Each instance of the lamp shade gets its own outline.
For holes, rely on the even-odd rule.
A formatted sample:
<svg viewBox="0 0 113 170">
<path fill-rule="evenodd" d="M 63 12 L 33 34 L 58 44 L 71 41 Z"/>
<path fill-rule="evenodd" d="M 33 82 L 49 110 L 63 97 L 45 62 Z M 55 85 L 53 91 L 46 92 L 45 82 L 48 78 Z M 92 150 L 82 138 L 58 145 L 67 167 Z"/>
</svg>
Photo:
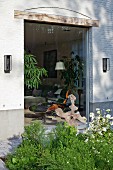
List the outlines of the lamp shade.
<svg viewBox="0 0 113 170">
<path fill-rule="evenodd" d="M 56 62 L 55 70 L 65 70 L 65 67 L 63 62 L 61 61 L 57 61 L 59 62 Z"/>
</svg>

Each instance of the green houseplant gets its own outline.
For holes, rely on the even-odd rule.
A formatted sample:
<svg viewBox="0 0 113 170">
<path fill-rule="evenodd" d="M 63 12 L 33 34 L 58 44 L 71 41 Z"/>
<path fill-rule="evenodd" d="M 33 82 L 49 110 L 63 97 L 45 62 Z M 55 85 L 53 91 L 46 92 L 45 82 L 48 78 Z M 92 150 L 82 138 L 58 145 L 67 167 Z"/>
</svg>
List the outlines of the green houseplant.
<svg viewBox="0 0 113 170">
<path fill-rule="evenodd" d="M 64 57 L 63 60 L 64 64 L 66 68 L 66 69 L 61 71 L 61 79 L 65 80 L 64 81 L 65 86 L 69 89 L 73 88 L 78 86 L 78 82 L 82 80 L 81 79 L 83 74 L 83 60 L 77 55 L 72 58 Z"/>
<path fill-rule="evenodd" d="M 47 72 L 45 68 L 42 68 L 38 66 L 38 63 L 34 55 L 26 52 L 25 50 L 24 55 L 24 82 L 25 86 L 27 86 L 29 88 L 33 88 L 38 89 L 39 84 L 41 84 L 41 80 L 43 76 L 47 76 Z"/>
</svg>

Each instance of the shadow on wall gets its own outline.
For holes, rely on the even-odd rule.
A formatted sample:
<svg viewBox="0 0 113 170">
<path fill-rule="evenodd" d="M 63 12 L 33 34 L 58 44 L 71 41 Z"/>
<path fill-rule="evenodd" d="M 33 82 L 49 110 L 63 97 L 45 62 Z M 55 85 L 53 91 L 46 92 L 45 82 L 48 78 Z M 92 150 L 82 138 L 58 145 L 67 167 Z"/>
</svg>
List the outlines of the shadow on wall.
<svg viewBox="0 0 113 170">
<path fill-rule="evenodd" d="M 113 15 L 112 9 L 113 5 L 113 1 L 99 0 L 94 0 L 89 2 L 88 0 L 83 1 L 85 2 L 80 3 L 80 1 L 68 1 L 66 6 L 68 6 L 68 8 L 74 9 L 80 12 L 81 11 L 85 14 L 94 19 L 98 19 L 100 24 L 99 23 L 99 27 L 95 28 L 94 26 L 90 31 L 90 34 L 92 34 L 93 40 L 89 40 L 91 41 L 90 48 L 91 51 L 92 49 L 92 53 L 90 50 L 90 59 L 89 59 L 91 63 L 90 66 L 90 74 L 91 82 L 90 82 L 93 89 L 93 85 L 95 86 L 94 89 L 95 90 L 92 95 L 93 98 L 93 94 L 94 95 L 93 102 L 99 102 L 103 101 L 103 108 L 108 109 L 108 107 L 112 109 L 113 108 L 111 100 L 112 102 L 113 100 L 113 75 L 112 76 L 113 68 L 112 50 L 113 48 L 113 21 L 112 23 Z M 102 66 L 102 58 L 110 58 L 110 71 L 103 73 Z M 109 104 L 105 104 L 105 102 L 109 102 Z M 77 10 L 76 8 L 77 6 Z"/>
<path fill-rule="evenodd" d="M 95 81 L 90 83 L 94 83 L 96 91 L 95 92 L 94 91 L 95 95 L 94 101 L 97 102 L 102 101 L 108 101 L 112 100 L 112 94 L 113 90 L 112 81 L 109 80 L 113 80 L 112 71 L 113 67 L 112 63 L 110 66 L 110 71 L 106 73 L 102 73 L 102 68 L 99 66 L 102 65 L 102 58 L 105 57 L 111 58 L 112 56 L 111 54 L 112 54 L 110 49 L 113 49 L 113 32 L 112 34 L 113 22 L 111 22 L 111 21 L 113 17 L 112 11 L 113 1 L 99 0 L 92 0 L 94 1 L 84 0 L 85 1 L 79 0 L 74 1 L 72 0 L 68 1 L 59 0 L 51 1 L 47 0 L 46 2 L 40 0 L 37 2 L 34 0 L 31 2 L 26 1 L 28 0 L 23 0 L 24 3 L 18 2 L 18 7 L 20 3 L 20 8 L 23 9 L 33 8 L 40 7 L 59 7 L 59 3 L 61 8 L 67 8 L 76 11 L 80 12 L 94 19 L 99 19 L 101 25 L 97 28 L 93 28 L 92 31 L 92 36 L 94 37 L 93 48 L 93 54 L 94 54 L 92 57 L 92 53 L 90 53 L 90 63 L 93 57 L 94 67 L 94 73 L 92 67 L 92 62 L 90 66 L 91 70 L 90 76 L 93 76 L 91 81 Z M 44 8 L 42 9 L 38 9 L 38 12 L 43 13 L 57 14 L 67 16 L 71 16 L 84 18 L 84 16 L 73 12 L 71 11 L 62 10 L 57 8 Z M 105 77 L 107 77 L 107 81 L 105 81 Z M 111 64 L 112 62 L 112 58 L 111 60 Z M 102 94 L 100 97 L 100 93 Z M 108 99 L 106 98 L 109 97 Z"/>
<path fill-rule="evenodd" d="M 95 32 L 93 33 L 93 37 L 95 37 L 94 46 L 94 55 L 96 55 L 96 57 L 94 56 L 92 57 L 95 57 L 94 62 L 95 73 L 93 74 L 94 76 L 94 81 L 98 82 L 95 85 L 97 86 L 97 90 L 95 100 L 99 101 L 100 99 L 104 101 L 108 101 L 112 100 L 113 92 L 113 81 L 112 83 L 113 77 L 112 73 L 113 69 L 112 58 L 113 40 L 113 32 L 112 27 L 113 29 L 113 24 L 112 20 L 113 16 L 112 9 L 113 5 L 113 1 L 109 1 L 103 0 L 99 1 L 99 3 L 98 4 L 96 0 L 93 1 L 93 10 L 95 17 L 99 19 L 100 23 L 99 28 L 93 28 Z M 102 58 L 110 58 L 110 71 L 106 72 L 107 73 L 102 73 Z M 101 94 L 102 92 L 102 98 L 104 95 L 104 99 L 100 98 Z M 101 62 L 101 66 L 100 68 L 100 64 Z"/>
</svg>

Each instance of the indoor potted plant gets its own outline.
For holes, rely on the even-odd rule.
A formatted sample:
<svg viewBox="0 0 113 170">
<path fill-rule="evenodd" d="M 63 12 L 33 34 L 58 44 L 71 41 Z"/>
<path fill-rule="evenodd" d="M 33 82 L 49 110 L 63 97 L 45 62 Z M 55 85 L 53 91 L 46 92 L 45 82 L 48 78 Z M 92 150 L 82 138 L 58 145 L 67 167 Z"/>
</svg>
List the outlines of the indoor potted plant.
<svg viewBox="0 0 113 170">
<path fill-rule="evenodd" d="M 38 63 L 34 55 L 26 52 L 25 50 L 24 57 L 24 83 L 27 88 L 31 88 L 34 89 L 32 88 L 38 89 L 39 83 L 40 85 L 42 81 L 41 80 L 43 76 L 47 76 L 47 72 L 45 68 L 41 67 L 38 66 Z"/>
<path fill-rule="evenodd" d="M 79 80 L 80 82 L 82 77 L 80 76 L 83 76 L 83 62 L 81 58 L 77 55 L 72 58 L 69 58 L 64 56 L 63 59 L 64 64 L 66 67 L 66 69 L 61 71 L 61 79 L 65 80 L 64 81 L 65 86 L 69 89 L 71 89 L 75 87 L 78 87 L 79 85 Z"/>
</svg>

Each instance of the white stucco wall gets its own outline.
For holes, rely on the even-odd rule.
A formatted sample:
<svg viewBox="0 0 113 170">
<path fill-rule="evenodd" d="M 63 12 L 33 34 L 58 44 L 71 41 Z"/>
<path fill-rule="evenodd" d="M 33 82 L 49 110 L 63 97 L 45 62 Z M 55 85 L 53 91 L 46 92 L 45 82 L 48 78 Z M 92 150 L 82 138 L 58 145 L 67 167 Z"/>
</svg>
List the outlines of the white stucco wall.
<svg viewBox="0 0 113 170">
<path fill-rule="evenodd" d="M 9 137 L 13 137 L 15 135 L 19 135 L 23 132 L 24 128 L 24 59 L 24 30 L 23 21 L 14 19 L 14 1 L 6 0 L 7 1 L 1 0 L 0 1 L 0 22 L 1 20 L 0 29 L 0 139 L 5 139 Z M 4 73 L 4 55 L 12 55 L 12 71 L 9 73 Z"/>
<path fill-rule="evenodd" d="M 90 48 L 89 53 L 90 75 L 90 102 L 94 103 L 97 102 L 106 102 L 113 101 L 113 78 L 112 74 L 113 70 L 113 61 L 112 56 L 113 42 L 113 11 L 112 13 L 113 5 L 113 1 L 111 0 L 80 0 L 69 0 L 71 1 L 65 0 L 54 0 L 56 1 L 49 0 L 43 1 L 45 0 L 33 0 L 28 2 L 27 0 L 23 0 L 19 2 L 15 2 L 15 8 L 18 10 L 24 10 L 26 9 L 39 7 L 40 8 L 33 10 L 28 10 L 32 12 L 45 13 L 58 15 L 69 16 L 84 18 L 86 16 L 82 16 L 85 15 L 90 17 L 93 19 L 98 19 L 100 23 L 99 27 L 90 29 L 90 35 L 89 46 Z M 103 73 L 102 66 L 102 58 L 104 58 L 106 57 L 110 58 L 110 71 Z M 70 9 L 78 12 L 84 14 L 82 15 L 74 12 L 56 8 L 43 8 L 41 9 L 40 7 L 56 7 Z"/>
<path fill-rule="evenodd" d="M 5 1 L 0 1 L 0 22 L 1 20 L 0 29 L 0 110 L 19 109 L 23 109 L 24 107 L 24 97 L 23 99 L 24 93 L 24 87 L 23 89 L 24 77 L 23 66 L 24 60 L 23 56 L 24 50 L 24 30 L 23 21 L 14 19 L 14 6 L 13 1 L 7 0 Z M 4 73 L 4 55 L 12 55 L 12 71 L 9 73 Z"/>
<path fill-rule="evenodd" d="M 10 0 L 0 1 L 0 18 L 2 22 L 0 26 L 0 33 L 1 37 L 0 42 L 1 46 L 0 47 L 1 59 L 0 68 L 1 72 L 0 73 L 1 79 L 0 88 L 3 93 L 1 93 L 0 104 L 0 110 L 23 108 L 23 52 L 24 34 L 23 30 L 24 28 L 23 24 L 23 20 L 19 19 L 14 19 L 14 10 L 23 10 L 31 8 L 42 7 L 56 7 L 70 9 L 78 12 L 84 14 L 82 15 L 74 12 L 56 8 L 41 8 L 34 10 L 29 10 L 33 12 L 44 13 L 59 15 L 79 17 L 83 18 L 83 15 L 87 15 L 93 19 L 99 19 L 100 23 L 99 28 L 92 28 L 92 34 L 93 40 L 88 42 L 92 43 L 92 48 L 89 54 L 90 61 L 93 60 L 92 64 L 90 68 L 90 83 L 90 101 L 93 102 L 113 101 L 113 97 L 112 93 L 113 89 L 112 85 L 113 83 L 112 68 L 113 70 L 112 63 L 112 58 L 113 36 L 113 32 L 112 28 L 113 28 L 112 20 L 113 16 L 112 12 L 113 2 L 110 0 L 83 0 L 85 1 L 79 0 L 72 0 L 68 1 L 58 0 L 53 1 L 47 0 L 48 1 L 36 0 L 29 1 L 25 0 L 18 1 Z M 13 68 L 10 74 L 5 74 L 4 71 L 3 56 L 6 54 L 11 54 L 13 59 Z M 110 65 L 110 71 L 106 73 L 102 72 L 102 57 L 107 57 L 111 58 Z M 5 91 L 4 89 L 5 86 Z"/>
</svg>

